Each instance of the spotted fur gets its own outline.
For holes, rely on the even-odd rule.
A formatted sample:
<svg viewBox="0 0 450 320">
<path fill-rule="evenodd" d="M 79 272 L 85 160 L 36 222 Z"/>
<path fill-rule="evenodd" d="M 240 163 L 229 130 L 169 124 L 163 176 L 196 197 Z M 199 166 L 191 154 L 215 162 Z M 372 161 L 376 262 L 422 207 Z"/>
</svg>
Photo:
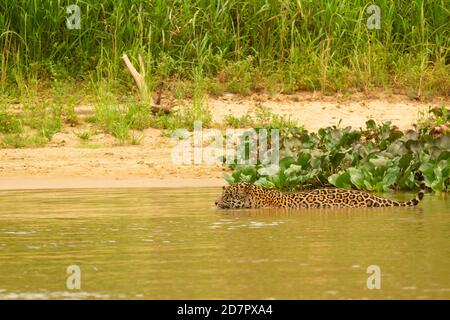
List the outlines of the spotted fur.
<svg viewBox="0 0 450 320">
<path fill-rule="evenodd" d="M 420 184 L 420 190 L 415 198 L 405 202 L 401 202 L 380 197 L 362 191 L 333 188 L 316 189 L 311 191 L 304 192 L 284 193 L 279 191 L 264 189 L 249 183 L 240 183 L 229 186 L 225 188 L 223 194 L 215 203 L 219 208 L 227 209 L 225 208 L 328 208 L 345 207 L 349 208 L 362 207 L 400 207 L 415 206 L 423 199 L 425 190 L 425 184 L 423 176 L 421 172 L 417 172 L 415 176 Z"/>
</svg>

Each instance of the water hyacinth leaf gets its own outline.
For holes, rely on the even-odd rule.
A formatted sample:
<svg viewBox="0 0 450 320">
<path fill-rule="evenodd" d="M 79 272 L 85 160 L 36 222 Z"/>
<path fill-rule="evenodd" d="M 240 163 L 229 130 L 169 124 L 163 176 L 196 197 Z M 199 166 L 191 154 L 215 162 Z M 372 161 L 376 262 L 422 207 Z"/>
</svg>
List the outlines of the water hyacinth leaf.
<svg viewBox="0 0 450 320">
<path fill-rule="evenodd" d="M 255 180 L 255 185 L 262 187 L 262 188 L 271 189 L 275 188 L 275 184 L 271 181 L 264 177 L 262 178 L 261 178 L 256 181 Z"/>
<path fill-rule="evenodd" d="M 437 140 L 436 144 L 437 146 L 444 150 L 450 150 L 450 134 L 447 134 L 442 136 Z"/>
<path fill-rule="evenodd" d="M 414 188 L 416 180 L 415 182 L 415 180 L 414 175 L 410 169 L 408 169 L 399 177 L 397 183 L 399 187 L 399 189 L 403 189 L 410 190 Z"/>
<path fill-rule="evenodd" d="M 358 189 L 364 189 L 364 175 L 360 169 L 354 168 L 349 168 L 348 171 L 350 175 L 350 180 L 353 185 Z"/>
<path fill-rule="evenodd" d="M 434 139 L 431 135 L 427 134 L 425 134 L 421 136 L 420 139 L 422 142 L 433 143 Z"/>
<path fill-rule="evenodd" d="M 343 147 L 347 147 L 353 144 L 361 138 L 361 133 L 356 131 L 351 131 L 353 132 L 349 132 L 343 135 L 341 139 L 340 144 Z M 349 130 L 352 128 L 350 127 L 346 128 Z"/>
<path fill-rule="evenodd" d="M 303 176 L 305 177 L 309 180 L 316 178 L 320 173 L 320 170 L 316 169 L 315 169 L 308 171 L 309 172 L 305 175 Z"/>
<path fill-rule="evenodd" d="M 371 131 L 376 131 L 377 129 L 377 127 L 375 121 L 371 119 L 371 120 L 366 121 L 366 126 L 367 128 L 373 130 Z"/>
<path fill-rule="evenodd" d="M 370 181 L 364 180 L 364 185 L 366 189 L 367 190 L 372 191 L 374 190 L 374 186 L 369 182 Z"/>
<path fill-rule="evenodd" d="M 284 171 L 284 174 L 289 177 L 290 176 L 296 173 L 302 172 L 301 171 L 303 166 L 297 165 L 293 163 L 293 164 L 290 165 L 289 168 Z"/>
<path fill-rule="evenodd" d="M 233 178 L 234 177 L 226 173 L 224 173 L 223 176 L 227 183 L 230 184 L 230 185 L 235 183 L 235 179 Z"/>
<path fill-rule="evenodd" d="M 297 164 L 304 168 L 306 168 L 309 164 L 309 162 L 312 156 L 308 153 L 302 152 L 299 157 Z"/>
<path fill-rule="evenodd" d="M 384 191 L 384 185 L 383 181 L 380 181 L 376 183 L 374 189 L 376 192 L 380 192 Z"/>
<path fill-rule="evenodd" d="M 427 151 L 431 158 L 433 159 L 437 159 L 440 155 L 442 151 L 442 150 L 436 146 L 430 146 Z"/>
<path fill-rule="evenodd" d="M 355 165 L 356 163 L 357 158 L 352 154 L 350 153 L 346 153 L 344 158 L 341 164 L 342 166 L 346 167 Z"/>
<path fill-rule="evenodd" d="M 408 130 L 404 135 L 402 139 L 402 140 L 407 141 L 417 141 L 419 138 L 419 133 L 416 131 L 412 130 Z"/>
<path fill-rule="evenodd" d="M 284 185 L 285 186 L 282 180 L 281 178 L 280 180 L 280 176 L 276 175 L 275 175 L 270 178 L 270 181 L 274 184 L 275 188 L 280 189 L 284 189 Z"/>
<path fill-rule="evenodd" d="M 280 168 L 278 165 L 270 165 L 258 169 L 257 171 L 258 175 L 263 176 L 271 176 L 276 174 L 279 172 Z"/>
<path fill-rule="evenodd" d="M 300 177 L 296 176 L 290 176 L 288 177 L 287 177 L 286 181 L 288 185 L 293 186 L 295 187 L 300 181 Z"/>
<path fill-rule="evenodd" d="M 252 181 L 252 176 L 250 175 L 246 175 L 242 173 L 241 173 L 239 177 L 239 180 L 242 182 L 246 182 L 251 183 Z"/>
<path fill-rule="evenodd" d="M 443 161 L 439 161 L 435 167 L 434 171 L 437 178 L 442 178 L 446 177 L 446 173 L 448 172 L 449 168 L 448 169 L 449 162 L 445 160 L 441 160 Z"/>
<path fill-rule="evenodd" d="M 339 153 L 339 152 L 335 154 L 330 158 L 330 161 L 333 166 L 337 166 L 341 163 L 345 156 L 345 153 Z"/>
<path fill-rule="evenodd" d="M 311 167 L 316 169 L 321 168 L 322 164 L 322 162 L 320 158 L 321 157 L 312 157 L 310 163 Z"/>
<path fill-rule="evenodd" d="M 420 148 L 420 142 L 416 140 L 407 140 L 405 144 L 406 147 L 413 152 L 417 152 Z"/>
<path fill-rule="evenodd" d="M 339 146 L 341 141 L 342 136 L 342 132 L 341 131 L 337 129 L 332 129 L 330 133 L 330 142 L 331 142 L 333 146 Z"/>
<path fill-rule="evenodd" d="M 439 165 L 441 168 L 442 177 L 445 178 L 449 178 L 450 176 L 450 159 L 446 160 L 441 160 L 439 163 Z"/>
<path fill-rule="evenodd" d="M 438 162 L 442 160 L 446 160 L 450 159 L 450 152 L 449 150 L 445 150 L 443 151 L 439 154 L 439 155 L 436 160 L 438 161 Z"/>
<path fill-rule="evenodd" d="M 384 157 L 377 157 L 379 158 L 374 158 L 369 160 L 374 166 L 378 167 L 382 167 L 386 166 L 389 162 L 389 159 L 388 159 Z"/>
<path fill-rule="evenodd" d="M 320 128 L 318 131 L 318 133 L 319 137 L 324 138 L 326 135 L 328 131 L 328 130 L 324 128 Z"/>
<path fill-rule="evenodd" d="M 297 178 L 299 178 L 299 182 L 302 184 L 306 183 L 307 181 L 311 179 L 312 178 L 308 175 L 301 175 Z"/>
<path fill-rule="evenodd" d="M 251 165 L 238 165 L 234 171 L 233 170 L 232 177 L 233 177 L 235 182 L 251 182 L 255 181 L 257 176 L 257 172 L 255 167 Z"/>
<path fill-rule="evenodd" d="M 405 146 L 403 142 L 399 141 L 396 141 L 394 142 L 386 148 L 386 151 L 394 155 L 403 155 L 408 154 L 408 150 Z"/>
<path fill-rule="evenodd" d="M 336 181 L 338 177 L 341 174 L 339 173 L 335 173 L 328 177 L 328 181 L 331 185 L 336 186 Z"/>
<path fill-rule="evenodd" d="M 392 142 L 402 137 L 403 135 L 404 134 L 400 131 L 396 130 L 393 131 L 392 130 L 389 136 L 389 140 Z"/>
<path fill-rule="evenodd" d="M 435 191 L 440 192 L 444 191 L 445 187 L 444 180 L 442 177 L 434 180 L 431 184 L 431 188 Z"/>
<path fill-rule="evenodd" d="M 434 171 L 434 167 L 433 164 L 429 163 L 423 163 L 419 168 L 419 169 L 422 173 L 423 174 L 426 185 L 426 186 L 431 187 L 434 180 L 436 179 Z"/>
<path fill-rule="evenodd" d="M 386 172 L 385 176 L 384 176 L 382 181 L 383 185 L 383 191 L 388 191 L 392 185 L 393 185 L 397 182 L 398 178 L 398 176 L 400 172 L 399 168 L 393 167 L 394 168 L 389 168 Z"/>
<path fill-rule="evenodd" d="M 335 174 L 331 176 L 330 176 L 328 181 L 333 185 L 339 188 L 341 188 L 350 189 L 351 187 L 350 174 L 347 172 L 343 172 Z"/>
<path fill-rule="evenodd" d="M 280 161 L 280 165 L 279 165 L 281 170 L 283 171 L 287 169 L 292 164 L 296 162 L 296 159 L 293 157 L 285 157 Z"/>
<path fill-rule="evenodd" d="M 412 155 L 410 154 L 406 154 L 401 157 L 400 158 L 398 164 L 400 168 L 404 170 L 410 166 L 412 158 Z"/>
</svg>

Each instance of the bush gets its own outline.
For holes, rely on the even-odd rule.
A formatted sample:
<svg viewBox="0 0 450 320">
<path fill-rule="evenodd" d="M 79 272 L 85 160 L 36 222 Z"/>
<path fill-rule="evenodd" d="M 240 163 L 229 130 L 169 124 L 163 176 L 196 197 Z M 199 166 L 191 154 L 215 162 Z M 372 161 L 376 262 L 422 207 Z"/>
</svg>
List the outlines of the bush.
<svg viewBox="0 0 450 320">
<path fill-rule="evenodd" d="M 22 132 L 22 126 L 20 121 L 15 115 L 5 112 L 0 112 L 0 132 L 5 134 L 12 133 L 18 133 Z"/>
<path fill-rule="evenodd" d="M 321 129 L 316 133 L 311 133 L 305 130 L 292 128 L 287 132 L 282 132 L 280 143 L 281 148 L 279 168 L 275 174 L 268 174 L 268 167 L 263 165 L 259 162 L 255 165 L 230 165 L 233 170 L 232 175 L 226 175 L 225 179 L 230 183 L 235 183 L 243 181 L 254 183 L 266 188 L 274 188 L 293 191 L 309 189 L 331 185 L 336 187 L 380 192 L 394 190 L 417 190 L 414 172 L 418 170 L 423 172 L 427 186 L 435 191 L 448 191 L 450 186 L 450 132 L 435 132 L 435 126 L 420 127 L 420 129 L 402 132 L 388 122 L 378 125 L 371 119 L 366 124 L 366 129 L 354 130 L 350 127 L 342 128 L 334 126 Z M 448 118 L 445 125 L 449 125 Z"/>
</svg>

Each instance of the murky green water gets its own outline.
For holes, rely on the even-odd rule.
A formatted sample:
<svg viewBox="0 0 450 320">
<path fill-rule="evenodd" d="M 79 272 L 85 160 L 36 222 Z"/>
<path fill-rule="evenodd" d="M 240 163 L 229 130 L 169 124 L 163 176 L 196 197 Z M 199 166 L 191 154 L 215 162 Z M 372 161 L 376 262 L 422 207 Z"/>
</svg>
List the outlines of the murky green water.
<svg viewBox="0 0 450 320">
<path fill-rule="evenodd" d="M 32 298 L 173 299 L 208 299 L 212 298 L 243 299 L 275 299 L 420 298 L 450 298 L 450 199 L 444 195 L 426 196 L 422 204 L 417 208 L 314 210 L 302 211 L 262 210 L 222 211 L 214 208 L 212 204 L 220 191 L 217 187 L 197 189 L 153 189 L 34 191 L 0 191 L 0 299 Z M 68 265 L 79 265 L 81 273 L 81 290 L 69 290 L 66 285 Z M 366 268 L 371 265 L 378 265 L 381 271 L 381 289 L 368 290 L 366 282 L 369 275 Z M 398 195 L 397 198 L 406 199 L 409 195 Z"/>
</svg>

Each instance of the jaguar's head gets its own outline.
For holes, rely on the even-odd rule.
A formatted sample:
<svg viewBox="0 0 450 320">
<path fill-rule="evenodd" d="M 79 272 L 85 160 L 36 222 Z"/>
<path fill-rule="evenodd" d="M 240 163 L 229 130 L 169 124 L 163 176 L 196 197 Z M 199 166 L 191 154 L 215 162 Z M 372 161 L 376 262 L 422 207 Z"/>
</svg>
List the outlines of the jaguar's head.
<svg viewBox="0 0 450 320">
<path fill-rule="evenodd" d="M 242 208 L 251 208 L 251 197 L 250 192 L 255 186 L 251 184 L 247 183 L 238 183 L 224 188 L 222 196 L 217 199 L 215 203 L 218 207 L 223 209 Z"/>
</svg>

